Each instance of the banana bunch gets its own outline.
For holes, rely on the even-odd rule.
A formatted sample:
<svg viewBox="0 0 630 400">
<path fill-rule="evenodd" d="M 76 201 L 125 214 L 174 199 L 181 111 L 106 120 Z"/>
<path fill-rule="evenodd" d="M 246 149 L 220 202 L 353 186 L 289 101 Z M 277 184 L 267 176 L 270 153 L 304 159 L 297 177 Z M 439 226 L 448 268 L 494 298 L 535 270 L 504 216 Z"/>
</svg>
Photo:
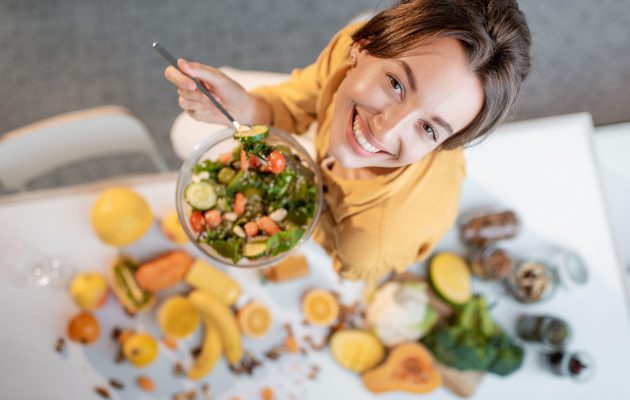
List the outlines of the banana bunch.
<svg viewBox="0 0 630 400">
<path fill-rule="evenodd" d="M 191 267 L 186 276 L 186 281 L 195 288 L 187 297 L 190 302 L 200 314 L 204 323 L 205 331 L 201 352 L 195 359 L 192 367 L 188 373 L 189 378 L 195 380 L 206 376 L 214 367 L 223 353 L 231 365 L 237 364 L 242 358 L 243 352 L 240 333 L 235 316 L 229 307 L 240 296 L 241 290 L 237 283 L 221 270 L 208 264 L 201 260 L 196 260 Z"/>
<path fill-rule="evenodd" d="M 189 294 L 188 298 L 201 314 L 205 320 L 209 321 L 217 328 L 221 343 L 222 348 L 227 360 L 231 365 L 235 365 L 241 360 L 243 353 L 240 332 L 234 315 L 230 309 L 213 295 L 211 293 L 200 290 L 194 290 Z"/>
<path fill-rule="evenodd" d="M 201 352 L 195 359 L 192 368 L 189 370 L 188 375 L 189 379 L 196 380 L 206 376 L 214 367 L 220 358 L 222 353 L 222 344 L 219 332 L 219 328 L 215 325 L 213 321 L 207 318 L 204 318 L 205 333 Z"/>
</svg>

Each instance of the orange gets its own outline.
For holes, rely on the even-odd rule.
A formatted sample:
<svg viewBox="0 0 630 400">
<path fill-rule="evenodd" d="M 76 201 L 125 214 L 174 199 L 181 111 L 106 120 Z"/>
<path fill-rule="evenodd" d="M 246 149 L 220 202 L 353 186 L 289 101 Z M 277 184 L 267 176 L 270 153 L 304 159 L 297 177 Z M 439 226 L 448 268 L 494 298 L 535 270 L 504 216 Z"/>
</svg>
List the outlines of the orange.
<svg viewBox="0 0 630 400">
<path fill-rule="evenodd" d="M 270 330 L 272 322 L 272 317 L 268 308 L 262 304 L 255 302 L 251 302 L 238 311 L 237 315 L 237 319 L 241 332 L 245 335 L 251 338 L 259 338 L 265 336 Z"/>
<path fill-rule="evenodd" d="M 311 289 L 304 295 L 302 302 L 302 311 L 306 320 L 313 325 L 324 326 L 329 326 L 338 318 L 339 312 L 339 305 L 334 295 L 329 291 L 322 289 Z"/>
<path fill-rule="evenodd" d="M 85 312 L 81 312 L 73 317 L 69 322 L 67 328 L 67 333 L 70 340 L 84 344 L 90 344 L 96 341 L 100 334 L 100 326 L 97 319 L 89 313 Z"/>
</svg>

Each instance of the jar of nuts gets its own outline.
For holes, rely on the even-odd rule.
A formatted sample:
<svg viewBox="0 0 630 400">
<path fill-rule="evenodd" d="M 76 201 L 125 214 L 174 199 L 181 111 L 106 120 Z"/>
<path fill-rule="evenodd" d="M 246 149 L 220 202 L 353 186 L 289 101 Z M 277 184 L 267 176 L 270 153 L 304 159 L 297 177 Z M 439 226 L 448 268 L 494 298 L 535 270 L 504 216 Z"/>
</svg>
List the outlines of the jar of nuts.
<svg viewBox="0 0 630 400">
<path fill-rule="evenodd" d="M 558 283 L 557 273 L 553 267 L 545 262 L 534 260 L 522 260 L 517 262 L 509 274 L 506 281 L 509 289 L 516 299 L 524 303 L 534 303 L 548 298 L 554 293 Z"/>
<path fill-rule="evenodd" d="M 464 213 L 458 218 L 459 233 L 460 239 L 467 245 L 482 247 L 499 240 L 508 239 L 517 235 L 520 230 L 521 226 L 519 218 L 515 212 L 506 208 L 495 206 L 471 210 Z"/>
<path fill-rule="evenodd" d="M 486 280 L 499 280 L 507 277 L 513 266 L 514 262 L 512 258 L 507 251 L 494 245 L 489 245 L 491 246 L 473 248 L 468 255 L 468 261 L 474 274 L 480 278 Z"/>
</svg>

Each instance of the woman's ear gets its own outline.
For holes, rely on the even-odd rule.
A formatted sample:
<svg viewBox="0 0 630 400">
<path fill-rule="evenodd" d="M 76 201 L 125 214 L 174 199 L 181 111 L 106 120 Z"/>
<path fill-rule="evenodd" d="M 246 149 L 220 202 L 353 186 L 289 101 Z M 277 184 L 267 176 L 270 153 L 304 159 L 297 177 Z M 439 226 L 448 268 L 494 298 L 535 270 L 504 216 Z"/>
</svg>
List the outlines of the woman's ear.
<svg viewBox="0 0 630 400">
<path fill-rule="evenodd" d="M 349 58 L 349 62 L 353 67 L 356 66 L 358 59 L 365 51 L 364 47 L 370 42 L 366 39 L 362 39 L 358 41 L 353 43 L 350 52 Z"/>
</svg>

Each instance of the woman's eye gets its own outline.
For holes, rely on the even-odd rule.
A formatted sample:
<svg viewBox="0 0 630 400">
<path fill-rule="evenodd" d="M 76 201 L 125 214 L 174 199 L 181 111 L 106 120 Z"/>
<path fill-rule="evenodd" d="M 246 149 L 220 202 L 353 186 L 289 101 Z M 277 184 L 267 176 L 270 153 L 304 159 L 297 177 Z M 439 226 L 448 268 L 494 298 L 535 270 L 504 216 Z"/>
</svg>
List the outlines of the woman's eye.
<svg viewBox="0 0 630 400">
<path fill-rule="evenodd" d="M 436 143 L 438 139 L 438 135 L 437 131 L 435 131 L 433 127 L 427 123 L 423 123 L 423 129 Z"/>
<path fill-rule="evenodd" d="M 403 93 L 403 87 L 401 83 L 394 77 L 393 76 L 388 74 L 388 78 L 390 82 L 390 86 L 394 89 L 399 97 L 402 97 Z"/>
</svg>

